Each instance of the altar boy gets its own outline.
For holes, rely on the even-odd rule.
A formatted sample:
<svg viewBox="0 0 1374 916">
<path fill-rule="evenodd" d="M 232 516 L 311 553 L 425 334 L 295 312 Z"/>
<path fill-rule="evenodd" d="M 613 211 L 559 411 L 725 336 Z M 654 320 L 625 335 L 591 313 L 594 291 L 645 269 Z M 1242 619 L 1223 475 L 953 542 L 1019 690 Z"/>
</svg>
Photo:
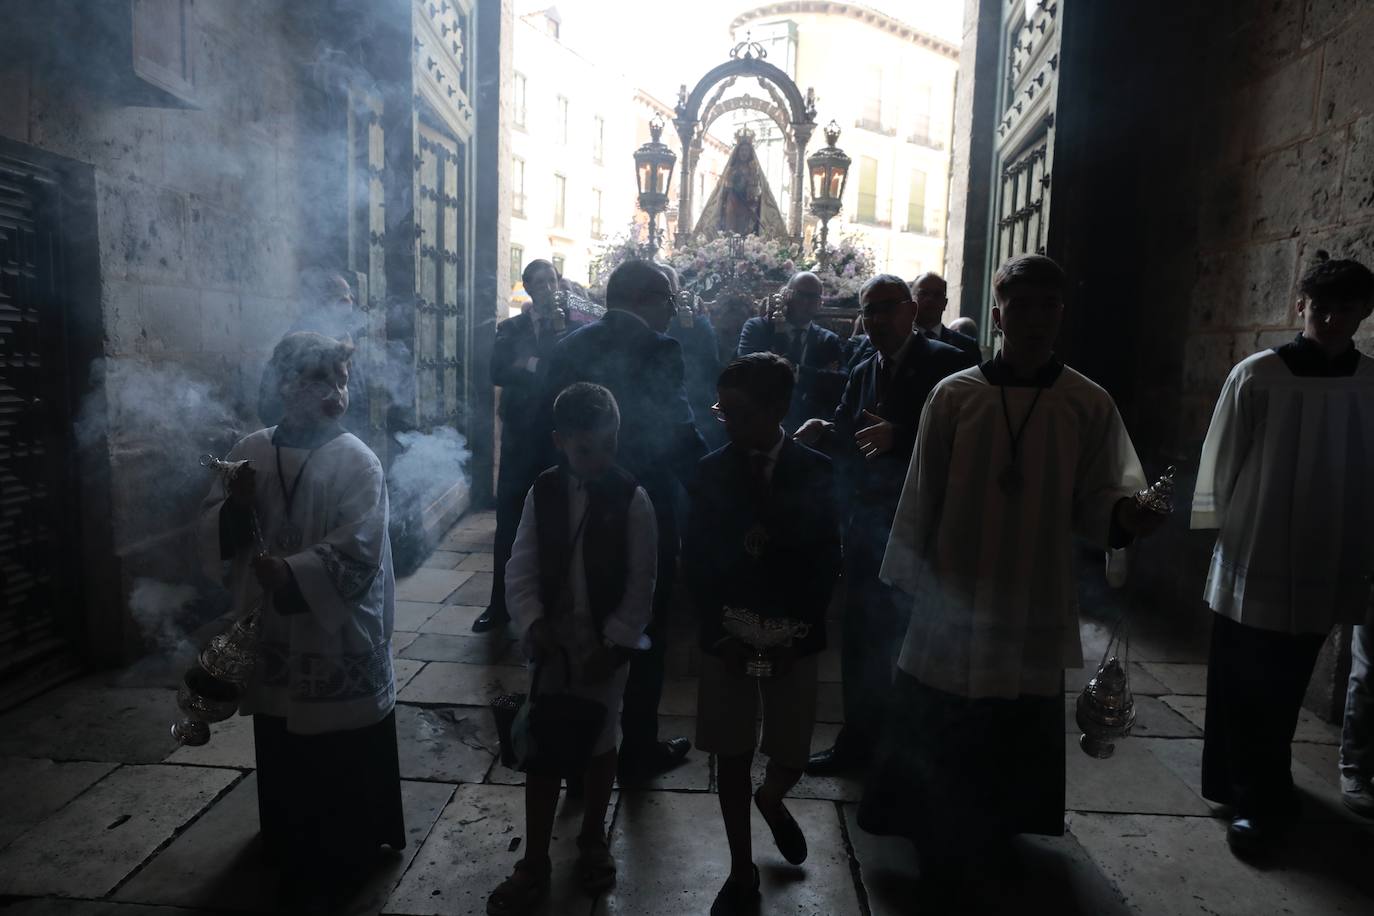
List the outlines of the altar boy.
<svg viewBox="0 0 1374 916">
<path fill-rule="evenodd" d="M 261 598 L 259 657 L 240 710 L 253 718 L 261 837 L 265 855 L 302 881 L 313 906 L 331 906 L 318 892 L 367 862 L 383 844 L 399 850 L 405 846 L 394 709 L 395 686 L 390 654 L 395 589 L 388 533 L 388 498 L 382 465 L 365 444 L 339 425 L 347 408 L 351 344 L 310 332 L 289 333 L 274 349 L 266 374 L 285 407 L 281 424 L 251 434 L 233 447 L 227 460 L 252 462 L 227 485 L 218 480 L 202 506 L 201 535 L 208 571 L 219 574 L 221 560 L 232 560 L 230 583 L 239 613 Z M 267 550 L 260 554 L 253 527 L 255 515 Z"/>
<path fill-rule="evenodd" d="M 1113 402 L 1104 390 L 1055 358 L 1054 345 L 1063 312 L 1064 273 L 1055 262 L 1042 256 L 1022 256 L 1005 263 L 994 277 L 994 321 L 1005 337 L 1001 355 L 940 381 L 928 399 L 880 576 L 916 599 L 899 662 L 888 738 L 860 808 L 859 825 L 868 831 L 912 837 L 931 892 L 949 892 L 973 865 L 995 862 L 1015 833 L 1063 834 L 1065 789 L 1063 669 L 1082 665 L 1074 564 L 1075 534 L 1103 548 L 1122 545 L 1157 522 L 1144 517 L 1130 496 L 1146 484 L 1134 448 Z"/>
<path fill-rule="evenodd" d="M 1333 624 L 1362 624 L 1370 599 L 1370 576 L 1374 558 L 1374 485 L 1369 476 L 1374 451 L 1374 364 L 1353 345 L 1353 336 L 1374 305 L 1374 274 L 1357 261 L 1323 259 L 1302 278 L 1297 308 L 1304 329 L 1293 341 L 1248 357 L 1233 368 L 1222 389 L 1202 451 L 1191 527 L 1220 529 L 1204 594 L 1215 614 L 1210 646 L 1202 770 L 1202 795 L 1233 808 L 1227 843 L 1242 858 L 1266 853 L 1295 817 L 1297 806 L 1290 769 L 1290 747 L 1302 700 L 1320 649 Z"/>
</svg>

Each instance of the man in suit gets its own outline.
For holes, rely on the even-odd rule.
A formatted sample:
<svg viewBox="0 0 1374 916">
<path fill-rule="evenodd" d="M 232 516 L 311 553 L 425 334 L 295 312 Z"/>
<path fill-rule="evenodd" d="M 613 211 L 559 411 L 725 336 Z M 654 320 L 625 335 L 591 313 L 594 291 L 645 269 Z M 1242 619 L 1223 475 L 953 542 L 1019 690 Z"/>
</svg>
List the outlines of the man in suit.
<svg viewBox="0 0 1374 916">
<path fill-rule="evenodd" d="M 977 364 L 972 355 L 912 331 L 917 306 L 905 281 L 885 273 L 871 278 L 860 292 L 861 311 L 875 352 L 855 368 L 832 420 L 810 419 L 797 431 L 796 438 L 805 444 L 821 444 L 833 454 L 848 502 L 844 544 L 846 600 L 842 630 L 841 662 L 845 724 L 833 747 L 812 756 L 806 772 L 824 776 L 859 768 L 870 758 L 879 736 L 884 709 L 909 609 L 878 576 L 895 512 L 915 443 L 921 412 L 929 392 L 943 378 Z"/>
<path fill-rule="evenodd" d="M 948 304 L 946 280 L 936 273 L 926 271 L 911 283 L 911 291 L 916 305 L 915 324 L 917 332 L 929 338 L 955 347 L 967 353 L 978 363 L 982 359 L 980 347 L 976 339 L 945 326 L 942 322 L 942 316 Z"/>
<path fill-rule="evenodd" d="M 574 382 L 594 382 L 612 391 L 621 413 L 617 463 L 634 476 L 650 497 L 658 525 L 658 572 L 654 595 L 654 618 L 646 632 L 653 646 L 636 654 L 631 664 L 622 713 L 621 773 L 633 777 L 659 772 L 680 763 L 692 746 L 685 736 L 658 741 L 657 710 L 663 686 L 666 630 L 664 617 L 674 580 L 679 542 L 674 500 L 674 477 L 687 487 L 706 448 L 696 428 L 684 382 L 684 364 L 680 344 L 664 334 L 676 310 L 670 281 L 657 265 L 645 260 L 630 260 L 617 267 L 607 283 L 607 313 L 599 320 L 572 331 L 554 347 L 543 382 L 538 435 L 549 457 L 552 450 L 552 404 L 558 393 Z"/>
<path fill-rule="evenodd" d="M 477 634 L 505 625 L 509 619 L 505 599 L 505 566 L 510 557 L 526 494 L 544 465 L 540 460 L 545 450 L 536 437 L 535 421 L 539 405 L 540 384 L 547 360 L 559 338 L 568 333 L 565 318 L 556 313 L 555 300 L 559 279 L 553 264 L 545 260 L 533 260 L 522 271 L 522 283 L 532 302 L 527 310 L 497 325 L 491 365 L 492 384 L 501 388 L 500 411 L 502 426 L 496 500 L 497 526 L 495 535 L 492 590 L 488 606 L 471 627 Z"/>
<path fill-rule="evenodd" d="M 738 355 L 768 351 L 784 356 L 797 368 L 798 378 L 791 409 L 785 421 L 785 429 L 791 433 L 808 417 L 830 415 L 843 390 L 846 379 L 844 343 L 837 334 L 814 323 L 822 304 L 823 286 L 814 272 L 795 273 L 786 284 L 783 294 L 784 320 L 777 323 L 768 316 L 750 318 L 741 329 Z"/>
</svg>

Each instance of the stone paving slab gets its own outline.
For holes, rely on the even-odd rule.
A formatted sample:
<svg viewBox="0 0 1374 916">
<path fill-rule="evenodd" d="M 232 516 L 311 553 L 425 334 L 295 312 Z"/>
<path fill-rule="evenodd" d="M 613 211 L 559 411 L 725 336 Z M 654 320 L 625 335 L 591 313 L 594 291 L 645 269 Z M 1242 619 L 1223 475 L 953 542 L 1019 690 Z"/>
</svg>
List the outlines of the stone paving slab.
<svg viewBox="0 0 1374 916">
<path fill-rule="evenodd" d="M 268 912 L 273 910 L 281 871 L 261 859 L 255 775 L 250 775 L 119 890 L 116 899 L 192 907 Z M 341 916 L 379 913 L 388 895 L 417 853 L 454 788 L 440 783 L 401 782 L 403 810 L 407 828 L 407 848 L 398 854 L 384 855 L 376 868 L 365 877 L 346 905 L 335 912 Z"/>
<path fill-rule="evenodd" d="M 392 663 L 396 687 L 398 693 L 423 669 L 426 663 L 422 660 L 403 658 L 394 658 Z"/>
<path fill-rule="evenodd" d="M 0 758 L 0 821 L 0 850 L 8 845 L 11 841 L 67 804 L 117 767 L 115 763 L 93 762 L 56 763 L 52 761 L 15 757 Z"/>
<path fill-rule="evenodd" d="M 450 635 L 473 635 L 472 624 L 485 608 L 477 606 L 443 605 L 420 627 L 420 632 Z M 492 634 L 496 637 L 504 634 Z"/>
<path fill-rule="evenodd" d="M 524 855 L 524 790 L 517 787 L 459 785 L 410 867 L 385 905 L 386 914 L 428 914 L 454 916 L 485 913 L 486 898 L 499 882 L 509 875 L 516 861 Z M 535 913 L 548 916 L 590 912 L 591 903 L 576 885 L 572 872 L 577 853 L 575 841 L 581 823 L 581 804 L 564 799 L 555 822 L 551 856 L 553 863 L 553 883 L 550 897 Z"/>
<path fill-rule="evenodd" d="M 717 798 L 710 794 L 624 792 L 617 812 L 612 847 L 620 867 L 619 884 L 599 901 L 594 913 L 665 916 L 699 916 L 707 911 L 730 869 Z M 856 916 L 861 912 L 848 861 L 838 811 L 832 802 L 795 799 L 787 805 L 807 837 L 810 855 L 802 866 L 790 866 L 782 859 L 761 816 L 752 817 L 754 857 L 762 876 L 763 912 L 818 916 Z"/>
<path fill-rule="evenodd" d="M 418 636 L 418 632 L 397 630 L 392 634 L 392 651 L 393 659 Z"/>
<path fill-rule="evenodd" d="M 426 661 L 438 661 L 480 665 L 522 665 L 525 660 L 512 639 L 490 638 L 485 634 L 455 635 L 421 632 L 418 637 L 399 653 L 402 658 Z"/>
<path fill-rule="evenodd" d="M 471 528 L 455 528 L 442 538 L 438 546 L 438 549 L 461 552 L 491 551 L 494 538 L 494 528 L 490 531 Z"/>
<path fill-rule="evenodd" d="M 201 747 L 179 747 L 165 758 L 165 763 L 248 769 L 256 768 L 252 717 L 236 715 L 229 719 L 211 725 L 211 740 Z"/>
<path fill-rule="evenodd" d="M 477 572 L 465 572 L 461 575 L 471 576 L 467 581 L 444 601 L 445 604 L 486 607 L 490 600 L 493 578 L 491 573 Z"/>
<path fill-rule="evenodd" d="M 484 666 L 432 661 L 399 693 L 398 700 L 409 703 L 484 706 L 501 694 L 526 692 L 528 683 L 527 668 L 511 666 Z"/>
<path fill-rule="evenodd" d="M 1145 742 L 1171 740 L 1130 737 L 1117 743 L 1114 755 L 1107 759 L 1093 759 L 1080 750 L 1077 735 L 1065 735 L 1066 749 L 1066 807 L 1071 810 L 1109 812 L 1165 814 L 1208 816 L 1211 810 L 1183 779 L 1152 753 Z"/>
<path fill-rule="evenodd" d="M 0 853 L 0 894 L 99 897 L 110 893 L 126 876 L 182 826 L 196 816 L 242 775 L 238 770 L 160 765 L 123 766 L 52 816 L 38 824 Z"/>
<path fill-rule="evenodd" d="M 499 749 L 494 720 L 489 710 L 479 707 L 418 707 L 399 705 L 396 711 L 401 774 L 403 779 L 420 779 L 453 783 L 480 783 L 490 768 Z"/>
<path fill-rule="evenodd" d="M 659 715 L 689 717 L 695 717 L 697 709 L 698 678 L 666 678 L 659 705 Z"/>
<path fill-rule="evenodd" d="M 153 763 L 162 760 L 177 746 L 170 734 L 170 725 L 177 714 L 174 691 L 160 688 L 98 688 L 84 687 L 61 688 L 0 718 L 0 756 L 21 756 L 61 760 L 89 760 L 128 763 Z"/>
<path fill-rule="evenodd" d="M 1140 662 L 1139 665 L 1168 688 L 1167 693 L 1179 695 L 1205 696 L 1207 692 L 1206 682 L 1207 674 L 1206 665 L 1159 662 Z"/>
<path fill-rule="evenodd" d="M 788 798 L 804 798 L 837 801 L 859 801 L 862 796 L 863 784 L 861 775 L 824 777 L 803 776 L 787 795 Z M 811 747 L 812 754 L 831 747 L 842 726 L 838 724 L 818 723 L 814 726 Z M 755 786 L 761 785 L 765 777 L 768 758 L 760 753 L 755 753 L 751 769 Z"/>
<path fill-rule="evenodd" d="M 429 568 L 445 570 L 452 570 L 458 568 L 462 562 L 466 560 L 469 555 L 464 552 L 440 549 L 432 552 L 422 563 L 422 568 Z"/>
<path fill-rule="evenodd" d="M 1220 916 L 1283 913 L 1298 916 L 1338 914 L 1366 914 L 1374 910 L 1374 872 L 1368 866 L 1374 840 L 1368 833 L 1341 825 L 1301 825 L 1274 866 L 1265 870 L 1247 865 L 1230 854 L 1225 843 L 1226 822 L 1210 818 L 1076 813 L 1070 815 L 1070 826 L 1099 869 L 1116 885 L 1134 911 L 1165 916 L 1204 913 Z"/>
<path fill-rule="evenodd" d="M 456 568 L 463 571 L 490 572 L 494 571 L 494 554 L 487 552 L 476 552 L 468 555 L 458 563 Z"/>
<path fill-rule="evenodd" d="M 436 602 L 422 601 L 403 601 L 397 600 L 395 609 L 394 626 L 397 631 L 414 632 L 419 632 L 422 628 L 442 606 Z"/>
<path fill-rule="evenodd" d="M 422 567 L 410 576 L 397 582 L 396 599 L 400 601 L 443 603 L 447 598 L 469 582 L 473 574 L 465 572 L 427 568 Z"/>
</svg>

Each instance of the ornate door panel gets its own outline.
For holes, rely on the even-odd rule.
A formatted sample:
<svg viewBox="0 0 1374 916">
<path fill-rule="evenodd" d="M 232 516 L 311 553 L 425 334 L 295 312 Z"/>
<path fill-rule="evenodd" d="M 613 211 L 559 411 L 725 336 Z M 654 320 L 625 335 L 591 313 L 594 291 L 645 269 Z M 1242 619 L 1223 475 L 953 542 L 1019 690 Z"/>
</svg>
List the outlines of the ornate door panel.
<svg viewBox="0 0 1374 916">
<path fill-rule="evenodd" d="M 991 277 L 1006 259 L 1020 254 L 1049 252 L 1050 193 L 1054 154 L 1054 126 L 1058 87 L 1061 24 L 1065 0 L 1006 0 L 1003 6 L 998 111 L 994 144 L 995 194 L 987 270 L 988 290 L 983 326 L 990 326 L 987 313 L 992 304 Z"/>
<path fill-rule="evenodd" d="M 416 312 L 415 321 L 416 387 L 416 425 L 422 429 L 445 424 L 464 429 L 469 388 L 466 366 L 468 279 L 466 275 L 468 243 L 461 204 L 466 200 L 466 145 L 421 122 L 419 131 L 416 184 Z"/>
<path fill-rule="evenodd" d="M 42 205 L 56 178 L 39 167 L 0 155 L 0 682 L 22 667 L 64 646 L 63 620 L 69 595 L 64 594 L 63 555 L 74 554 L 79 540 L 63 524 L 69 518 L 64 499 L 64 469 L 71 467 L 65 447 L 65 318 L 56 293 L 60 270 L 57 234 Z"/>
<path fill-rule="evenodd" d="M 381 100 L 375 92 L 353 89 L 349 96 L 348 138 L 349 148 L 348 176 L 350 192 L 349 204 L 348 264 L 356 289 L 356 306 L 364 315 L 366 332 L 362 340 L 354 341 L 358 349 L 354 360 L 363 366 L 362 378 L 368 389 L 361 394 L 367 399 L 366 429 L 359 433 L 385 463 L 386 459 L 386 391 L 378 382 L 384 372 L 386 331 L 386 233 L 384 176 L 385 146 Z"/>
</svg>

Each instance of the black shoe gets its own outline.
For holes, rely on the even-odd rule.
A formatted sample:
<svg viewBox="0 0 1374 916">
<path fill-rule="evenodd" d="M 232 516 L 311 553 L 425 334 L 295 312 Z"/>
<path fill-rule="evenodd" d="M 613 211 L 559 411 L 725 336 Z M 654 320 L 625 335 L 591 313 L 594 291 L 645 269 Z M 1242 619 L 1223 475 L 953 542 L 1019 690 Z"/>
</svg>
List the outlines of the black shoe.
<svg viewBox="0 0 1374 916">
<path fill-rule="evenodd" d="M 755 792 L 753 801 L 770 828 L 778 850 L 791 865 L 800 865 L 806 860 L 808 852 L 805 836 L 794 818 L 780 801 L 775 817 L 771 818 L 759 802 L 759 793 Z"/>
<path fill-rule="evenodd" d="M 838 744 L 830 748 L 811 755 L 804 770 L 807 776 L 832 776 L 848 774 L 861 769 L 867 762 L 867 756 L 845 748 Z"/>
<path fill-rule="evenodd" d="M 510 618 L 505 609 L 489 606 L 474 621 L 471 628 L 474 633 L 484 633 L 494 628 L 503 627 L 509 622 Z"/>
<path fill-rule="evenodd" d="M 1258 819 L 1243 815 L 1238 815 L 1232 819 L 1227 831 L 1227 843 L 1234 855 L 1238 858 L 1248 861 L 1263 859 L 1273 851 L 1278 838 L 1278 832 L 1274 825 L 1265 819 Z"/>
<path fill-rule="evenodd" d="M 710 909 L 710 916 L 741 916 L 757 912 L 761 900 L 760 889 L 760 874 L 758 868 L 754 865 L 752 884 L 727 880 L 718 893 Z"/>
<path fill-rule="evenodd" d="M 639 751 L 623 749 L 619 768 L 622 780 L 636 780 L 650 778 L 671 770 L 682 763 L 691 749 L 691 741 L 685 737 L 675 737 L 650 745 L 647 749 Z"/>
</svg>

